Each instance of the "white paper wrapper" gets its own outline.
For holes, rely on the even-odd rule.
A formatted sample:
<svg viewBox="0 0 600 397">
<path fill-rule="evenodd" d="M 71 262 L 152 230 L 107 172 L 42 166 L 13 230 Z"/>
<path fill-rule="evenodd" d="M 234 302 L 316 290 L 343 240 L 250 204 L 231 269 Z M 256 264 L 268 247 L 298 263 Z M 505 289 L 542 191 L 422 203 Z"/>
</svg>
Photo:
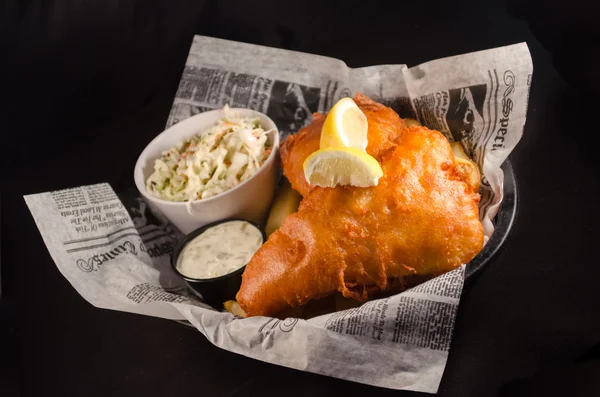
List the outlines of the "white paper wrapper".
<svg viewBox="0 0 600 397">
<path fill-rule="evenodd" d="M 158 214 L 152 214 L 142 200 L 124 192 L 118 197 L 108 184 L 100 184 L 27 196 L 26 201 L 51 255 L 60 271 L 87 301 L 98 307 L 178 320 L 187 320 L 217 346 L 249 357 L 293 368 L 382 387 L 436 393 L 446 362 L 464 277 L 464 266 L 395 296 L 366 303 L 361 307 L 320 316 L 307 320 L 291 318 L 284 320 L 262 317 L 242 319 L 212 309 L 203 304 L 171 270 L 168 258 L 180 233 Z M 401 65 L 386 65 L 352 69 L 336 59 L 204 37 L 195 36 L 168 122 L 169 126 L 197 113 L 226 105 L 252 108 L 268 114 L 279 126 L 283 138 L 309 122 L 313 111 L 326 112 L 339 98 L 360 92 L 395 109 L 403 117 L 418 118 L 424 125 L 441 131 L 451 140 L 459 140 L 467 152 L 483 169 L 480 214 L 487 238 L 493 233 L 493 219 L 501 203 L 503 176 L 500 166 L 520 139 L 525 121 L 533 65 L 525 43 L 437 60 L 411 68 Z"/>
</svg>

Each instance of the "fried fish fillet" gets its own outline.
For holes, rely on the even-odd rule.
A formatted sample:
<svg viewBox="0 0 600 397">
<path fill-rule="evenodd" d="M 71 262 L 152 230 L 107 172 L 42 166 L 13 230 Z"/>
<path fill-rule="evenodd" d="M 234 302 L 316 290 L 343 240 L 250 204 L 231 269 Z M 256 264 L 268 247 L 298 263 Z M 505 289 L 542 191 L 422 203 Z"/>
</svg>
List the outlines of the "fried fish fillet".
<svg viewBox="0 0 600 397">
<path fill-rule="evenodd" d="M 321 130 L 326 116 L 315 112 L 311 124 L 283 141 L 280 148 L 281 157 L 283 164 L 283 172 L 295 190 L 303 196 L 307 196 L 315 187 L 308 184 L 304 176 L 303 164 L 305 159 L 319 149 Z M 366 151 L 380 162 L 383 154 L 396 146 L 395 141 L 407 126 L 392 109 L 373 101 L 358 92 L 354 100 L 367 117 L 368 123 L 368 144 Z"/>
<path fill-rule="evenodd" d="M 357 94 L 355 101 L 367 117 L 369 123 L 367 151 L 379 161 L 385 174 L 376 186 L 367 188 L 345 187 L 326 188 L 309 186 L 305 180 L 302 165 L 305 158 L 318 148 L 319 136 L 324 117 L 316 116 L 313 123 L 285 141 L 281 149 L 284 173 L 291 183 L 304 197 L 297 212 L 288 216 L 282 225 L 254 255 L 244 272 L 242 285 L 237 295 L 237 301 L 248 316 L 264 315 L 273 316 L 287 308 L 302 305 L 313 299 L 324 297 L 339 291 L 343 296 L 363 301 L 379 292 L 402 287 L 410 279 L 435 277 L 470 261 L 483 248 L 483 227 L 478 219 L 479 196 L 458 171 L 450 144 L 440 133 L 420 126 L 407 127 L 394 111 Z"/>
</svg>

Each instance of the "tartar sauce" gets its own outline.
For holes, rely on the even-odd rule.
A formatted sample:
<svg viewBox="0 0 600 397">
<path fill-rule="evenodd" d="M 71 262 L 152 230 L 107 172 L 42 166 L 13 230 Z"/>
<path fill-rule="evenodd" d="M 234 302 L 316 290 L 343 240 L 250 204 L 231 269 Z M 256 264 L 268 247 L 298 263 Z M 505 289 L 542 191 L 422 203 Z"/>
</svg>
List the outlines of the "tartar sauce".
<svg viewBox="0 0 600 397">
<path fill-rule="evenodd" d="M 185 246 L 178 258 L 177 268 L 181 274 L 191 278 L 204 279 L 219 277 L 235 271 L 247 264 L 258 249 L 263 243 L 263 236 L 260 230 L 249 222 L 243 221 L 230 221 L 213 226 L 196 237 Z"/>
</svg>

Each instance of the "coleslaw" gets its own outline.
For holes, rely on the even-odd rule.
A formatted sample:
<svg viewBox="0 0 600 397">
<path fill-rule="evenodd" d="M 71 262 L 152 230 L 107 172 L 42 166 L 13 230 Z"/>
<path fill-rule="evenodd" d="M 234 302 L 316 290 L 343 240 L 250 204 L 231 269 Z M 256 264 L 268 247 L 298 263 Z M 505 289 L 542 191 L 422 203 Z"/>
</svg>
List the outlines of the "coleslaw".
<svg viewBox="0 0 600 397">
<path fill-rule="evenodd" d="M 173 147 L 163 152 L 161 157 L 155 160 L 154 171 L 146 183 L 147 190 L 153 195 L 161 199 L 180 202 L 204 199 L 220 194 L 236 186 L 254 175 L 270 155 L 272 148 L 267 138 L 271 130 L 263 130 L 259 118 L 242 118 L 224 106 L 225 116 L 210 129 L 199 133 L 184 142 L 178 147 Z"/>
</svg>

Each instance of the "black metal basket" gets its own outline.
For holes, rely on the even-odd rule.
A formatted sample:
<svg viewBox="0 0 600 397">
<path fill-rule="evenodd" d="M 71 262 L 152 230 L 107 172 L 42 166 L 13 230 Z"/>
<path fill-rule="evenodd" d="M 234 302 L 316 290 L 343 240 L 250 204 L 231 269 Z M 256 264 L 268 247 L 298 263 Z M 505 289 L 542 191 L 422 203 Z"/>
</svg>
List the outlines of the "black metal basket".
<svg viewBox="0 0 600 397">
<path fill-rule="evenodd" d="M 504 197 L 499 211 L 495 220 L 495 229 L 490 239 L 483 249 L 466 267 L 466 283 L 471 282 L 483 269 L 497 255 L 511 231 L 516 219 L 518 211 L 518 202 L 517 185 L 512 166 L 508 160 L 501 167 L 504 173 Z"/>
</svg>

